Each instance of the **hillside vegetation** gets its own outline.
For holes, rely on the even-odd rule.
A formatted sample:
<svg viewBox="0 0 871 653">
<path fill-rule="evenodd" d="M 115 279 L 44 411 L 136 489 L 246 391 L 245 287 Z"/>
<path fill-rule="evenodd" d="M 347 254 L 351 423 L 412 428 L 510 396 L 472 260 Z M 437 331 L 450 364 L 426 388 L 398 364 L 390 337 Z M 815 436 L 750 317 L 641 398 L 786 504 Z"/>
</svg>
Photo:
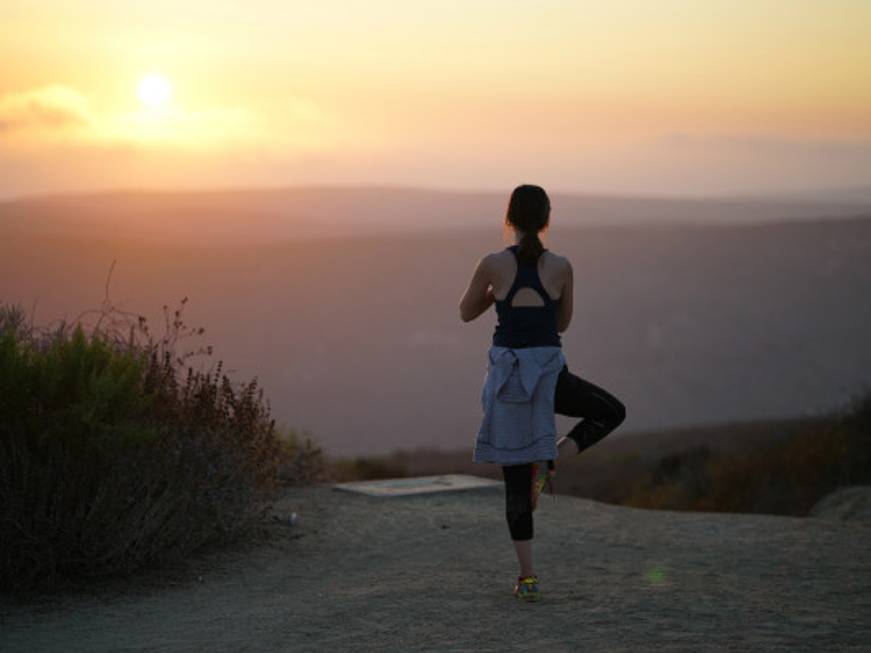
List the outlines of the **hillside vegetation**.
<svg viewBox="0 0 871 653">
<path fill-rule="evenodd" d="M 309 482 L 318 452 L 279 432 L 256 381 L 235 385 L 221 372 L 222 360 L 213 371 L 202 373 L 184 365 L 189 354 L 178 356 L 174 349 L 179 338 L 189 335 L 177 309 L 164 337 L 154 341 L 145 323 L 123 324 L 117 312 L 105 311 L 90 334 L 78 322 L 39 330 L 28 324 L 21 306 L 0 307 L 0 559 L 0 591 L 54 587 L 68 580 L 130 572 L 148 564 L 182 557 L 204 545 L 238 533 L 260 515 L 278 485 Z"/>
<path fill-rule="evenodd" d="M 763 421 L 685 428 L 607 438 L 575 458 L 558 460 L 556 484 L 557 493 L 589 498 L 619 505 L 657 509 L 778 514 L 804 516 L 817 501 L 839 487 L 871 483 L 871 392 L 864 392 L 840 410 L 816 417 Z M 328 462 L 334 480 L 355 480 L 449 473 L 470 473 L 502 480 L 500 467 L 472 463 L 470 449 L 457 451 L 401 450 L 387 456 L 333 459 Z"/>
</svg>

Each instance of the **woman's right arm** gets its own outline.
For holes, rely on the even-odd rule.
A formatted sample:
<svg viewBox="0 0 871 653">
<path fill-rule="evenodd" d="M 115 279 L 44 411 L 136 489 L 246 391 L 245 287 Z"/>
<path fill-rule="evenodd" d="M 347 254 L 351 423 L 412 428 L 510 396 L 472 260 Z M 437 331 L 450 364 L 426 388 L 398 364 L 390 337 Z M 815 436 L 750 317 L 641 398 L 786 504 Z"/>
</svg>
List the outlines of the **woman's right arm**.
<svg viewBox="0 0 871 653">
<path fill-rule="evenodd" d="M 564 259 L 566 267 L 564 285 L 560 296 L 560 300 L 557 318 L 557 328 L 559 332 L 565 332 L 571 322 L 573 311 L 573 270 L 571 264 L 568 259 Z"/>
</svg>

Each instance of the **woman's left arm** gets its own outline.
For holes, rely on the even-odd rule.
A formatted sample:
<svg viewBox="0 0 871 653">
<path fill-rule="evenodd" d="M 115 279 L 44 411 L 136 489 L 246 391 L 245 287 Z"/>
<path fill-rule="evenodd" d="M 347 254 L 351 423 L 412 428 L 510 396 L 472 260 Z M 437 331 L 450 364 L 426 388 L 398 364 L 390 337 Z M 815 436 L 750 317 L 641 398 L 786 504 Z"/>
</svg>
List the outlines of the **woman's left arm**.
<svg viewBox="0 0 871 653">
<path fill-rule="evenodd" d="M 462 297 L 459 305 L 460 317 L 463 322 L 470 322 L 485 312 L 495 300 L 490 282 L 489 254 L 479 260 L 468 287 Z"/>
</svg>

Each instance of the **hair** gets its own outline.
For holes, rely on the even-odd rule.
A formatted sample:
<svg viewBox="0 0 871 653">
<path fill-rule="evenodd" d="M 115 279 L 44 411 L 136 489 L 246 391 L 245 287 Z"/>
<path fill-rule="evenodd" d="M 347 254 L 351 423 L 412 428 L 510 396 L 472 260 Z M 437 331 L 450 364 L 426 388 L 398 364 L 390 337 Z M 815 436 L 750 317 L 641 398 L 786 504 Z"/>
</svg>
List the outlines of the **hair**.
<svg viewBox="0 0 871 653">
<path fill-rule="evenodd" d="M 524 184 L 515 188 L 511 195 L 505 217 L 505 224 L 516 228 L 523 232 L 517 251 L 518 259 L 527 262 L 536 261 L 545 249 L 537 233 L 549 227 L 550 201 L 544 189 L 535 185 Z"/>
</svg>

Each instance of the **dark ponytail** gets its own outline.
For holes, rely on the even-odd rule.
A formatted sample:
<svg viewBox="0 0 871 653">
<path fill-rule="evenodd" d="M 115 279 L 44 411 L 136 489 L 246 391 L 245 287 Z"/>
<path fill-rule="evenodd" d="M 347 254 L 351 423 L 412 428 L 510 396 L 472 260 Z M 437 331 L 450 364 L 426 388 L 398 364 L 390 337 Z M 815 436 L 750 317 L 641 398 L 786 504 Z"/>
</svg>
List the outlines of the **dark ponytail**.
<svg viewBox="0 0 871 653">
<path fill-rule="evenodd" d="M 505 223 L 519 229 L 523 234 L 518 246 L 517 253 L 519 260 L 526 262 L 535 262 L 544 250 L 538 233 L 549 225 L 550 202 L 546 193 L 541 187 L 533 185 L 522 185 L 515 188 L 511 195 L 506 214 Z"/>
</svg>

